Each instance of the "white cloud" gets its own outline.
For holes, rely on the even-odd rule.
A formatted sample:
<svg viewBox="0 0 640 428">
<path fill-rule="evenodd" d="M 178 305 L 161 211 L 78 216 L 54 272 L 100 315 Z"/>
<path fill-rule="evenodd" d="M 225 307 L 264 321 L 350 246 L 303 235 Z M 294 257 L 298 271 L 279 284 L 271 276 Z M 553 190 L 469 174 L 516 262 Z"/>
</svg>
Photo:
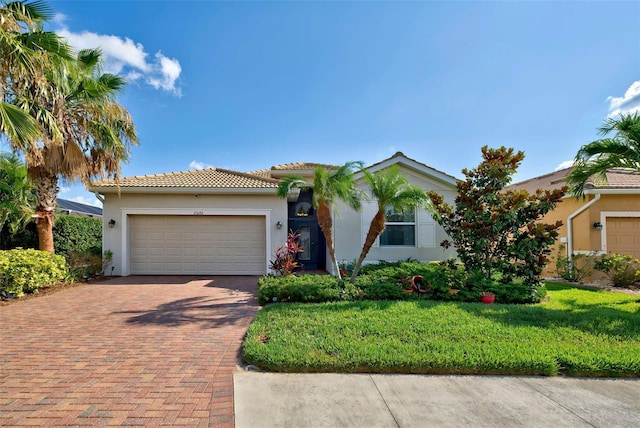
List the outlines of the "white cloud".
<svg viewBox="0 0 640 428">
<path fill-rule="evenodd" d="M 194 170 L 199 170 L 208 168 L 212 168 L 213 166 L 206 164 L 205 163 L 193 160 L 189 165 L 189 169 Z"/>
<path fill-rule="evenodd" d="M 68 193 L 71 189 L 68 187 L 59 187 L 59 193 L 61 194 Z"/>
<path fill-rule="evenodd" d="M 152 60 L 148 60 L 149 55 L 142 44 L 138 43 L 127 37 L 99 34 L 88 31 L 77 33 L 70 31 L 64 23 L 65 16 L 60 14 L 56 16 L 56 21 L 62 27 L 55 32 L 66 39 L 76 49 L 100 48 L 103 52 L 105 72 L 124 75 L 130 81 L 142 80 L 156 89 L 161 89 L 179 96 L 181 95 L 181 89 L 177 85 L 182 69 L 177 59 L 167 57 L 160 52 L 155 53 Z"/>
<path fill-rule="evenodd" d="M 72 201 L 89 205 L 97 207 L 102 208 L 102 204 L 98 199 L 94 197 L 92 198 L 90 197 L 88 198 L 84 196 L 78 196 L 71 198 L 68 200 Z"/>
<path fill-rule="evenodd" d="M 554 171 L 557 171 L 571 167 L 574 163 L 574 160 L 568 160 L 562 162 L 556 167 Z"/>
<path fill-rule="evenodd" d="M 175 59 L 169 58 L 158 52 L 155 56 L 160 66 L 160 71 L 159 78 L 150 77 L 147 82 L 157 89 L 161 88 L 165 90 L 175 92 L 175 83 L 181 73 L 182 69 L 179 62 Z"/>
<path fill-rule="evenodd" d="M 616 97 L 610 96 L 606 99 L 609 103 L 609 116 L 615 116 L 621 113 L 627 113 L 640 112 L 640 80 L 632 83 L 622 97 Z"/>
<path fill-rule="evenodd" d="M 54 18 L 53 16 L 52 22 L 56 24 L 61 27 L 64 26 L 67 19 L 67 16 L 61 13 L 55 13 Z"/>
</svg>

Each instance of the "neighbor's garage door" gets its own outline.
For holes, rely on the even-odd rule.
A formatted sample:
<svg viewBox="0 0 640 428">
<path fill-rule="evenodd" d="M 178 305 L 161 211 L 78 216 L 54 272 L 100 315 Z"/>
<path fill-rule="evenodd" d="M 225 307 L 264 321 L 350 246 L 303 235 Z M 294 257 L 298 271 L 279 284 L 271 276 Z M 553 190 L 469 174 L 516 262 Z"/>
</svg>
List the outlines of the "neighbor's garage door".
<svg viewBox="0 0 640 428">
<path fill-rule="evenodd" d="M 640 218 L 618 217 L 607 217 L 606 222 L 607 246 L 607 252 L 612 253 L 629 254 L 636 258 L 640 259 Z"/>
<path fill-rule="evenodd" d="M 266 245 L 265 218 L 260 216 L 155 216 L 136 215 L 129 218 L 131 267 L 132 274 L 212 274 L 223 275 L 246 274 L 265 274 L 266 258 L 265 249 Z"/>
</svg>

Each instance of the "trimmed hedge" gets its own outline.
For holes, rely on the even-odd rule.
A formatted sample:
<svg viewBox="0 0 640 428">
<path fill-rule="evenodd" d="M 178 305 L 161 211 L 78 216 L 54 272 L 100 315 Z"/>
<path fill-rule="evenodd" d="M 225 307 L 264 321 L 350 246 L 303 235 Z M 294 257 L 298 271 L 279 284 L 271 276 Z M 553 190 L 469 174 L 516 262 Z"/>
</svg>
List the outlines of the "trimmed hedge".
<svg viewBox="0 0 640 428">
<path fill-rule="evenodd" d="M 92 254 L 100 256 L 102 247 L 102 219 L 98 218 L 83 217 L 66 215 L 56 216 L 53 231 L 55 253 L 69 255 L 74 252 L 89 252 Z"/>
<path fill-rule="evenodd" d="M 263 276 L 258 282 L 258 298 L 259 304 L 264 305 L 268 303 L 281 302 L 299 302 L 314 303 L 343 300 L 355 300 L 360 292 L 350 283 L 340 284 L 336 278 L 328 275 L 290 275 L 281 277 L 269 276 Z"/>
<path fill-rule="evenodd" d="M 47 252 L 31 249 L 13 249 L 15 250 L 0 251 L 0 289 L 17 296 L 21 296 L 25 293 L 34 293 L 40 288 L 46 287 L 60 281 L 64 280 L 68 273 L 66 261 L 63 256 L 51 254 Z"/>
<path fill-rule="evenodd" d="M 433 262 L 404 261 L 365 266 L 353 284 L 346 282 L 340 282 L 330 275 L 293 275 L 281 277 L 265 276 L 258 281 L 258 300 L 261 305 L 276 302 L 299 302 L 316 303 L 341 300 L 425 300 L 479 302 L 483 291 L 494 292 L 496 303 L 539 303 L 547 294 L 544 286 L 535 287 L 521 283 L 501 283 L 497 281 L 489 281 L 469 275 L 460 264 Z M 430 292 L 422 295 L 406 293 L 408 279 L 416 275 L 423 276 L 423 283 L 430 285 Z M 458 294 L 449 294 L 449 288 L 455 288 L 460 290 Z"/>
</svg>

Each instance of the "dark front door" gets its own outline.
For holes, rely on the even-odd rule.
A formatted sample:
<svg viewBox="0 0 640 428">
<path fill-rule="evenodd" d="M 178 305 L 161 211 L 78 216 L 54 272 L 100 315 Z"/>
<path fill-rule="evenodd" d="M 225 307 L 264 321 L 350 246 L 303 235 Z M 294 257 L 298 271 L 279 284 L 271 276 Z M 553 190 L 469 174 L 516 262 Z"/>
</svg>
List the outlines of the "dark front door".
<svg viewBox="0 0 640 428">
<path fill-rule="evenodd" d="M 288 228 L 300 234 L 299 242 L 303 249 L 302 253 L 298 254 L 298 261 L 304 270 L 326 270 L 326 242 L 318 224 L 316 212 L 312 202 L 312 192 L 308 190 L 301 191 L 296 201 L 290 202 L 288 207 L 289 211 Z"/>
<path fill-rule="evenodd" d="M 305 270 L 310 270 L 325 269 L 325 248 L 326 246 L 324 237 L 315 218 L 293 218 L 289 220 L 289 228 L 300 234 L 299 243 L 303 250 L 298 256 L 298 261 Z"/>
</svg>

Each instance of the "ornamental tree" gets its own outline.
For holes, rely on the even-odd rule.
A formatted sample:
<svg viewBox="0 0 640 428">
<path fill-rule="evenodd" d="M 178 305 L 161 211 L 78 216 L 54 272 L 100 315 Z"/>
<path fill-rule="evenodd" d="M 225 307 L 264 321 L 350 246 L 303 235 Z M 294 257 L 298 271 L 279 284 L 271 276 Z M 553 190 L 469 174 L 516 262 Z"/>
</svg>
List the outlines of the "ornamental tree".
<svg viewBox="0 0 640 428">
<path fill-rule="evenodd" d="M 457 183 L 458 194 L 453 207 L 446 203 L 440 194 L 429 192 L 438 215 L 436 219 L 452 239 L 441 242 L 441 246 L 447 248 L 452 244 L 456 249 L 459 257 L 470 273 L 479 272 L 489 281 L 494 273 L 501 273 L 503 282 L 509 282 L 515 277 L 522 278 L 528 285 L 539 285 L 542 268 L 546 264 L 550 246 L 556 241 L 561 221 L 551 224 L 540 223 L 541 218 L 554 208 L 566 191 L 566 187 L 554 191 L 538 189 L 533 195 L 525 191 L 504 190 L 524 158 L 524 152 L 508 148 L 491 149 L 484 145 L 482 152 L 483 161 L 475 169 L 462 171 L 466 179 Z"/>
</svg>

